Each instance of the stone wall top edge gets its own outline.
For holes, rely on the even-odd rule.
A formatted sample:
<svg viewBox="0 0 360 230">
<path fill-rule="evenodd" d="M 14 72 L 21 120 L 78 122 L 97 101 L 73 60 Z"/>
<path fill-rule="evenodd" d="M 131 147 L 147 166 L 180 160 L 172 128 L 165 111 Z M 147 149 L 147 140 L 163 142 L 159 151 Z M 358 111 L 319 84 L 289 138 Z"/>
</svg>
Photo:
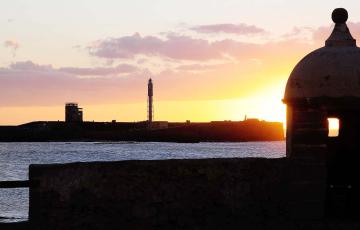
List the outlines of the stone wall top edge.
<svg viewBox="0 0 360 230">
<path fill-rule="evenodd" d="M 82 162 L 61 163 L 49 164 L 31 164 L 29 167 L 29 172 L 40 170 L 70 168 L 77 167 L 81 168 L 94 167 L 104 167 L 129 166 L 133 166 L 137 165 L 139 166 L 156 165 L 160 166 L 165 165 L 202 165 L 225 164 L 241 164 L 262 163 L 271 163 L 287 161 L 288 159 L 284 157 L 282 158 L 263 158 L 249 157 L 247 158 L 215 158 L 193 159 L 175 159 L 153 160 L 135 160 L 113 161 L 104 161 Z"/>
</svg>

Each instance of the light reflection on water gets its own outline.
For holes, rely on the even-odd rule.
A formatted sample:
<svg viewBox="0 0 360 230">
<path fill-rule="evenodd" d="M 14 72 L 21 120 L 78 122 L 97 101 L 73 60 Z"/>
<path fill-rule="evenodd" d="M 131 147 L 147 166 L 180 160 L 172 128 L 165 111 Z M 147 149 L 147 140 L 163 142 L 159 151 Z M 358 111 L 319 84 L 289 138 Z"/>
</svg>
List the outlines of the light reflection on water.
<svg viewBox="0 0 360 230">
<path fill-rule="evenodd" d="M 177 143 L 159 143 L 155 142 L 141 143 L 115 142 L 117 143 L 61 143 L 57 142 L 39 143 L 0 143 L 0 181 L 13 180 L 24 180 L 28 179 L 28 165 L 33 164 L 62 163 L 71 162 L 106 161 L 131 160 L 187 159 L 214 158 L 235 158 L 256 157 L 277 158 L 285 156 L 285 141 L 278 142 L 253 142 L 231 143 L 197 143 L 193 144 Z M 9 221 L 27 219 L 28 203 L 28 189 L 0 189 L 0 222 L 4 221 L 3 217 L 8 218 L 16 218 Z"/>
</svg>

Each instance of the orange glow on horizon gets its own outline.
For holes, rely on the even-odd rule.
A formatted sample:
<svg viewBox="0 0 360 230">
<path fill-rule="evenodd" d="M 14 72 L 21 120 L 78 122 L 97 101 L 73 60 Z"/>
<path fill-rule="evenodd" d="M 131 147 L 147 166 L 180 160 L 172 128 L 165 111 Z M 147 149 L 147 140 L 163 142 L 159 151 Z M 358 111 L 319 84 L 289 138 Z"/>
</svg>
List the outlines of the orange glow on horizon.
<svg viewBox="0 0 360 230">
<path fill-rule="evenodd" d="M 212 100 L 201 99 L 171 100 L 157 100 L 157 94 L 161 98 L 167 97 L 165 94 L 159 95 L 166 86 L 162 86 L 155 83 L 154 109 L 155 113 L 154 120 L 163 120 L 181 122 L 188 120 L 195 122 L 202 122 L 227 120 L 238 121 L 243 120 L 245 116 L 248 118 L 257 118 L 261 120 L 283 122 L 285 128 L 286 114 L 285 106 L 282 101 L 287 76 L 275 75 L 275 66 L 268 75 L 267 79 L 258 81 L 252 80 L 251 84 L 247 85 L 241 84 L 241 77 L 234 79 L 234 83 L 228 87 L 214 88 L 214 98 L 221 97 L 221 95 L 227 95 L 229 99 L 210 99 Z M 78 103 L 84 110 L 84 120 L 89 121 L 109 121 L 113 120 L 130 122 L 146 120 L 146 95 L 141 103 L 138 102 L 98 104 Z M 0 107 L 1 115 L 0 125 L 12 125 L 21 124 L 33 121 L 64 120 L 64 105 L 58 105 L 56 106 L 30 106 L 8 107 Z M 232 92 L 239 93 L 238 97 L 231 97 Z M 203 94 L 208 95 L 213 92 L 205 90 Z M 167 92 L 167 94 L 173 93 L 177 95 L 177 92 Z M 139 90 L 139 94 L 144 92 Z M 260 78 L 255 76 L 255 79 Z"/>
<path fill-rule="evenodd" d="M 285 122 L 285 105 L 282 104 L 281 97 L 272 96 L 266 97 L 256 97 L 222 100 L 183 101 L 157 101 L 154 106 L 155 114 L 155 120 L 163 120 L 183 122 L 189 120 L 196 122 L 204 122 L 218 120 L 229 120 L 238 121 L 243 120 L 246 115 L 249 118 L 257 118 L 261 120 Z M 128 104 L 87 105 L 85 104 L 79 104 L 84 110 L 84 120 L 89 121 L 109 121 L 113 120 L 122 121 L 141 121 L 146 120 L 146 103 L 130 103 Z M 59 106 L 49 107 L 9 107 L 0 109 L 2 115 L 0 123 L 3 125 L 10 125 L 26 123 L 33 121 L 64 120 L 64 106 Z"/>
<path fill-rule="evenodd" d="M 162 120 L 183 122 L 189 120 L 196 122 L 204 122 L 218 120 L 229 120 L 238 121 L 243 120 L 246 115 L 249 118 L 257 118 L 261 120 L 283 122 L 285 127 L 286 115 L 285 105 L 282 103 L 284 84 L 284 80 L 280 80 L 270 85 L 265 82 L 261 82 L 258 89 L 248 96 L 230 99 L 216 100 L 181 100 L 157 101 L 155 96 L 155 102 L 154 106 L 155 114 L 155 120 Z M 138 103 L 110 104 L 102 104 L 96 105 L 79 103 L 80 107 L 84 108 L 84 119 L 87 121 L 109 121 L 113 120 L 122 121 L 141 121 L 146 120 L 146 101 L 144 98 L 144 102 Z M 1 116 L 0 124 L 4 125 L 25 123 L 33 121 L 64 120 L 64 107 L 62 106 L 4 107 L 0 108 Z"/>
</svg>

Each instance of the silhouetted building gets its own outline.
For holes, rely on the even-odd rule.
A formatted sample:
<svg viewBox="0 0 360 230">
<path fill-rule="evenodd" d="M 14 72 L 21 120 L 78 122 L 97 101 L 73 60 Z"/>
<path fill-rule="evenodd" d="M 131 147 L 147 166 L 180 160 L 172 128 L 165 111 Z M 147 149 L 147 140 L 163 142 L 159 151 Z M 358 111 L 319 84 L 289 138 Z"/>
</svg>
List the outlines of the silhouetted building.
<svg viewBox="0 0 360 230">
<path fill-rule="evenodd" d="M 360 162 L 360 121 L 359 117 L 360 111 L 360 49 L 356 45 L 356 41 L 352 36 L 346 24 L 348 14 L 345 9 L 339 8 L 334 10 L 332 16 L 335 26 L 330 36 L 325 42 L 325 46 L 309 54 L 298 63 L 292 72 L 287 83 L 284 101 L 287 106 L 287 132 L 286 139 L 287 143 L 286 155 L 290 158 L 303 161 L 305 166 L 316 165 L 319 169 L 325 165 L 327 177 L 327 194 L 326 201 L 327 215 L 360 216 L 360 182 L 357 175 Z M 337 137 L 329 137 L 329 131 L 328 118 L 339 118 L 339 133 Z"/>
<path fill-rule="evenodd" d="M 169 126 L 169 122 L 167 121 L 152 121 L 148 126 L 148 128 L 155 130 L 156 129 L 167 129 Z"/>
<path fill-rule="evenodd" d="M 153 85 L 151 77 L 148 82 L 148 104 L 147 102 L 148 121 L 150 123 L 152 123 L 153 119 L 154 112 L 153 109 Z"/>
<path fill-rule="evenodd" d="M 83 122 L 83 113 L 82 108 L 79 108 L 77 103 L 66 103 L 65 108 L 65 121 L 68 122 Z"/>
</svg>

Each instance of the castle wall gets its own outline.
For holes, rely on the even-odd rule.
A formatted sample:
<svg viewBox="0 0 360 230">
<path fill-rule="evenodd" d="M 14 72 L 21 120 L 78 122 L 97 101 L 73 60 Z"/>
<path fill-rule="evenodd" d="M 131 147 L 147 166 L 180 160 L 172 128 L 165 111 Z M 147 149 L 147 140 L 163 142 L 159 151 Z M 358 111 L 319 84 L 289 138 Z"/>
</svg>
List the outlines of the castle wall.
<svg viewBox="0 0 360 230">
<path fill-rule="evenodd" d="M 254 158 L 252 159 L 211 159 L 189 160 L 139 161 L 78 163 L 52 165 L 30 165 L 29 180 L 33 185 L 30 189 L 30 206 L 29 215 L 30 223 L 38 229 L 225 229 L 229 229 L 241 226 L 245 229 L 265 229 L 272 225 L 276 226 L 280 223 L 292 228 L 297 227 L 296 220 L 318 220 L 324 217 L 325 182 L 325 169 L 316 163 L 286 159 L 270 159 Z"/>
</svg>

